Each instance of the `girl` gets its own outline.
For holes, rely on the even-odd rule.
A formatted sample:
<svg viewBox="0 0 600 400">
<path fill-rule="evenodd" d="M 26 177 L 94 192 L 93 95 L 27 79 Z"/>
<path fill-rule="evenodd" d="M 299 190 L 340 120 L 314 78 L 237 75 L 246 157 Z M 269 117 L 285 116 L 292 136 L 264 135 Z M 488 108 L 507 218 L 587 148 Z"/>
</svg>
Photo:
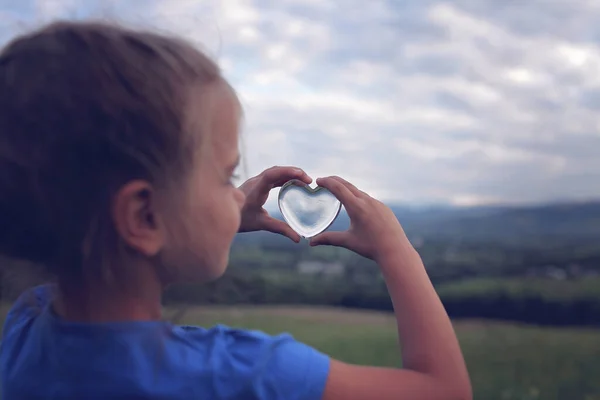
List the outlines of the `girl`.
<svg viewBox="0 0 600 400">
<path fill-rule="evenodd" d="M 319 178 L 316 183 L 330 190 L 344 205 L 353 223 L 347 232 L 324 232 L 309 244 L 341 246 L 377 261 L 386 280 L 395 308 L 404 369 L 348 365 L 294 340 L 290 335 L 275 336 L 217 326 L 211 329 L 172 325 L 161 320 L 161 293 L 167 285 L 183 281 L 208 281 L 224 274 L 230 246 L 236 232 L 266 230 L 286 235 L 297 242 L 300 238 L 285 224 L 268 216 L 263 207 L 270 190 L 290 179 L 312 182 L 303 171 L 290 167 L 274 167 L 236 188 L 230 181 L 239 159 L 237 143 L 242 107 L 213 61 L 181 40 L 100 23 L 60 22 L 13 40 L 0 54 L 0 252 L 42 264 L 56 277 L 56 283 L 38 287 L 20 297 L 6 318 L 0 354 L 2 399 L 299 399 L 349 400 L 394 399 L 471 399 L 471 390 L 467 371 L 451 324 L 419 258 L 390 209 L 339 177 Z"/>
</svg>

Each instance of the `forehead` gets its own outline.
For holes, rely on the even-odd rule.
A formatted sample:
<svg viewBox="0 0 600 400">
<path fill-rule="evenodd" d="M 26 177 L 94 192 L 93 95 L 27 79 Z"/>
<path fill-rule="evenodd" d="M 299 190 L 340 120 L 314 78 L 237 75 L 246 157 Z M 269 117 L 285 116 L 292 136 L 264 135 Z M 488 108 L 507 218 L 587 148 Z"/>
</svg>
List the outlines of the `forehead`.
<svg viewBox="0 0 600 400">
<path fill-rule="evenodd" d="M 242 115 L 242 109 L 238 98 L 233 89 L 226 82 L 222 81 L 196 90 L 192 96 L 190 115 L 190 120 L 194 134 L 201 134 L 200 140 L 203 151 L 203 159 L 207 156 L 207 150 L 218 162 L 229 162 L 238 156 L 238 133 Z"/>
</svg>

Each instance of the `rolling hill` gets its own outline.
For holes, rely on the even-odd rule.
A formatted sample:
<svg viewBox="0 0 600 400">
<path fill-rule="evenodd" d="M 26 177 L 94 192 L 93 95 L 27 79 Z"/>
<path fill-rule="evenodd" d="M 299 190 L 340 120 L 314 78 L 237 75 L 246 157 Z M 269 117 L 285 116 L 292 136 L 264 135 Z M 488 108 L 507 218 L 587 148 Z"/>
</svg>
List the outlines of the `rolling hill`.
<svg viewBox="0 0 600 400">
<path fill-rule="evenodd" d="M 551 240 L 558 240 L 562 242 L 577 241 L 600 241 L 600 200 L 582 203 L 567 203 L 530 206 L 454 207 L 438 206 L 426 208 L 419 208 L 403 205 L 389 205 L 409 236 L 413 237 L 417 236 L 426 239 L 450 240 L 472 242 L 524 243 Z M 273 245 L 280 241 L 284 246 L 289 240 L 270 233 L 262 232 L 249 235 L 238 235 L 236 243 L 259 242 L 268 242 Z M 343 210 L 329 229 L 334 230 L 345 230 L 349 225 L 348 214 Z M 273 210 L 272 215 L 278 219 L 282 219 L 281 213 Z"/>
</svg>

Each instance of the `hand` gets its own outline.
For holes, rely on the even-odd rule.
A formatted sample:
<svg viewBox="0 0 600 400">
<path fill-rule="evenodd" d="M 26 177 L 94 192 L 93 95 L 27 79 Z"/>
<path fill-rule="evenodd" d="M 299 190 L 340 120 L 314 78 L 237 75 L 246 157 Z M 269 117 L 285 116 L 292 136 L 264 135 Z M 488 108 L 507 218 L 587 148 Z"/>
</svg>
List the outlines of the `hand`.
<svg viewBox="0 0 600 400">
<path fill-rule="evenodd" d="M 373 198 L 350 183 L 339 177 L 318 178 L 316 182 L 319 186 L 324 187 L 337 197 L 345 208 L 351 221 L 350 228 L 343 232 L 324 232 L 312 238 L 310 242 L 310 246 L 329 245 L 343 247 L 353 251 L 363 256 L 377 261 L 389 251 L 396 251 L 399 247 L 410 243 L 392 210 L 381 202 Z"/>
<path fill-rule="evenodd" d="M 281 167 L 275 166 L 264 171 L 259 175 L 248 180 L 238 188 L 245 193 L 246 199 L 245 203 L 242 209 L 242 217 L 239 232 L 247 232 L 263 230 L 283 235 L 298 243 L 301 237 L 287 224 L 270 216 L 263 206 L 267 200 L 270 192 L 273 188 L 281 186 L 290 180 L 297 179 L 309 185 L 313 181 L 303 170 L 293 167 Z"/>
</svg>

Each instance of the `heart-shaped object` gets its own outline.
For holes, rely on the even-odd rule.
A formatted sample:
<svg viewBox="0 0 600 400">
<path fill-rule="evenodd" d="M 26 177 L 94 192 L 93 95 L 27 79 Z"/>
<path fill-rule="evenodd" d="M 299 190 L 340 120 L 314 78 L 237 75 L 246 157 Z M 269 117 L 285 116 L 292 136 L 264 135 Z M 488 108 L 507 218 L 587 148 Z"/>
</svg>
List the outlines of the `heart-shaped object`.
<svg viewBox="0 0 600 400">
<path fill-rule="evenodd" d="M 324 231 L 332 224 L 339 214 L 341 207 L 341 203 L 330 191 L 325 188 L 321 187 L 312 188 L 299 180 L 291 180 L 284 184 L 279 191 L 278 202 L 279 208 L 283 217 L 290 227 L 303 238 L 311 238 Z"/>
</svg>

